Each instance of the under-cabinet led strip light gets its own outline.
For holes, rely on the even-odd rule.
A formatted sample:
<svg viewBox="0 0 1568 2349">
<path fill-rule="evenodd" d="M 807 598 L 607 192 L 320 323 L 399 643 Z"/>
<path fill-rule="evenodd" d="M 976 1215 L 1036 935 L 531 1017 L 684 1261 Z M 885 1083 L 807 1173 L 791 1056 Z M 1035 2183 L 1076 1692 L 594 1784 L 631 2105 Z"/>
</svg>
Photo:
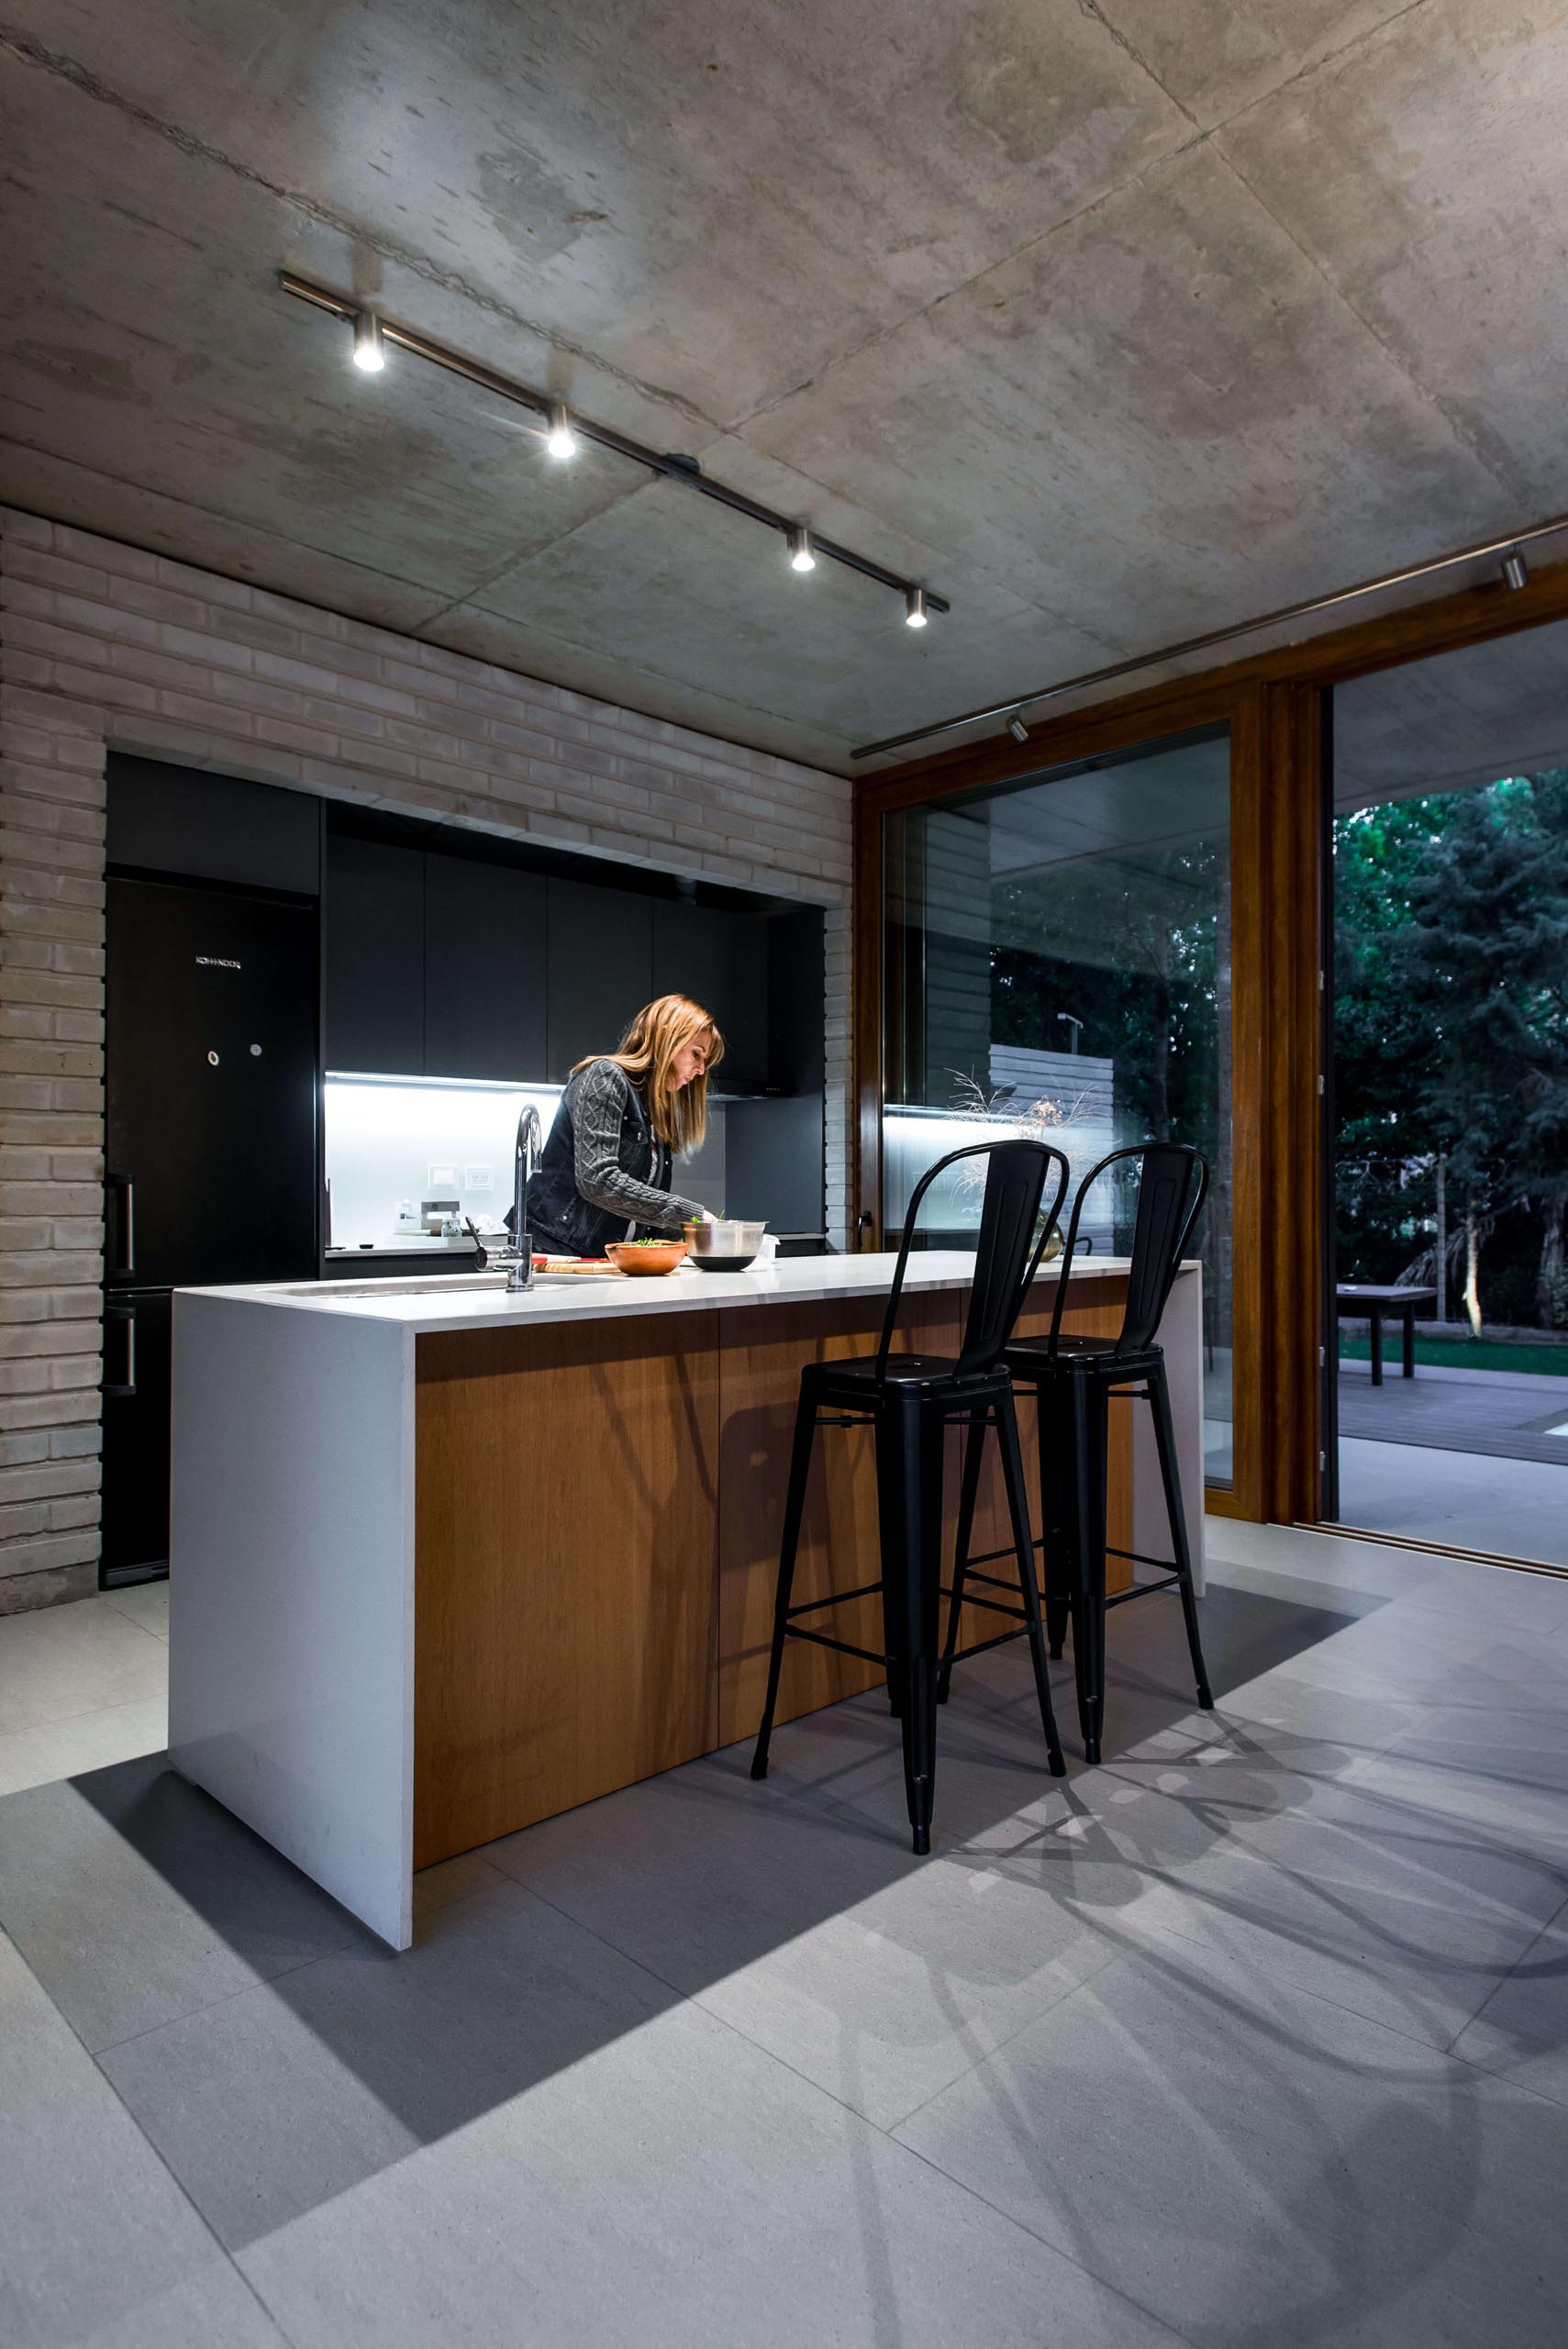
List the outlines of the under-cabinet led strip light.
<svg viewBox="0 0 1568 2349">
<path fill-rule="evenodd" d="M 351 326 L 356 363 L 370 372 L 382 367 L 386 349 L 404 351 L 545 419 L 549 452 L 557 459 L 569 460 L 579 442 L 593 443 L 724 506 L 784 537 L 794 569 L 806 570 L 815 566 L 800 553 L 829 560 L 898 594 L 914 626 L 924 626 L 924 614 L 949 612 L 950 603 L 935 592 L 802 525 L 796 518 L 785 515 L 704 474 L 697 458 L 676 452 L 662 452 L 569 409 L 557 396 L 512 379 L 398 323 L 361 303 L 282 271 L 277 281 L 285 293 Z"/>
</svg>

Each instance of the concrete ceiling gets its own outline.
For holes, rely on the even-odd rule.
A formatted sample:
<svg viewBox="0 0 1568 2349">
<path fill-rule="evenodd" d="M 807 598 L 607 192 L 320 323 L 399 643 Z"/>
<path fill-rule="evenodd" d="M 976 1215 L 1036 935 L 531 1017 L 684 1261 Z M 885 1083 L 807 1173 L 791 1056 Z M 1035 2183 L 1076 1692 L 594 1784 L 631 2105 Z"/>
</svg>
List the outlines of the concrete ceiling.
<svg viewBox="0 0 1568 2349">
<path fill-rule="evenodd" d="M 1334 804 L 1340 813 L 1394 799 L 1483 785 L 1506 776 L 1568 768 L 1568 623 L 1557 623 L 1361 679 L 1337 688 L 1334 698 Z"/>
<path fill-rule="evenodd" d="M 851 746 L 1567 509 L 1568 16 L 1551 0 L 10 0 L 0 51 L 9 342 L 0 407 L 0 496 L 680 721 L 843 770 Z M 376 300 L 388 313 L 703 467 L 950 596 L 953 613 L 916 637 L 892 595 L 828 565 L 801 580 L 756 528 L 600 453 L 554 470 L 512 411 L 405 358 L 369 380 L 346 365 L 346 332 L 279 293 L 280 266 Z"/>
</svg>

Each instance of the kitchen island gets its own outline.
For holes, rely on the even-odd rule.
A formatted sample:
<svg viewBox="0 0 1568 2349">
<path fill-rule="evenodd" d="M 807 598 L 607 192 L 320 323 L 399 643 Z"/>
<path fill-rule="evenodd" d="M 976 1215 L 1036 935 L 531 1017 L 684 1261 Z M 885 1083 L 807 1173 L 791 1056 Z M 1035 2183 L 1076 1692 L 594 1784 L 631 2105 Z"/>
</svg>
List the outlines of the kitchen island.
<svg viewBox="0 0 1568 2349">
<path fill-rule="evenodd" d="M 754 1732 L 762 1709 L 785 1475 L 802 1364 L 874 1348 L 895 1259 L 868 1255 L 795 1260 L 737 1274 L 550 1280 L 512 1297 L 495 1275 L 179 1291 L 174 1307 L 170 1747 L 172 1761 L 395 1947 L 409 1944 L 415 1871 Z M 877 1570 L 873 1445 L 856 1430 L 820 1436 L 795 1589 L 797 1602 L 869 1581 Z M 1201 1269 L 1192 1263 L 1179 1274 L 1162 1325 L 1194 1562 L 1202 1562 Z M 1114 1418 L 1109 1539 L 1160 1559 L 1171 1553 L 1147 1409 Z M 926 1353 L 955 1353 L 973 1259 L 935 1251 L 911 1259 L 900 1323 L 903 1342 Z M 875 1669 L 820 1646 L 791 1642 L 778 1709 L 781 1722 L 873 1685 Z M 1064 1328 L 1106 1334 L 1119 1326 L 1126 1264 L 1084 1260 L 1071 1281 Z M 1007 1539 L 991 1445 L 975 1547 Z M 862 1598 L 841 1610 L 840 1637 L 881 1648 L 877 1602 Z M 1020 1338 L 1044 1332 L 1057 1277 L 1047 1266 L 1018 1325 Z M 1020 1404 L 1033 1495 L 1031 1405 Z M 965 1640 L 995 1629 L 976 1613 Z"/>
</svg>

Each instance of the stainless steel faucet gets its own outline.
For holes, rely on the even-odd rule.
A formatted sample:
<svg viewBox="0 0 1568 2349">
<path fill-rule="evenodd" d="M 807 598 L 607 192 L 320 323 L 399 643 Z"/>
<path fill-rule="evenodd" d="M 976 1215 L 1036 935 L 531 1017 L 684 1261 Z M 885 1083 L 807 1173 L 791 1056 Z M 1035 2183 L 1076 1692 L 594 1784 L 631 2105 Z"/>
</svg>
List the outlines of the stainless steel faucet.
<svg viewBox="0 0 1568 2349">
<path fill-rule="evenodd" d="M 537 1166 L 542 1145 L 542 1129 L 537 1109 L 530 1104 L 525 1105 L 519 1117 L 516 1139 L 513 1219 L 513 1255 L 507 1270 L 506 1294 L 527 1291 L 533 1286 L 531 1233 L 527 1223 L 526 1198 L 528 1186 Z"/>
</svg>

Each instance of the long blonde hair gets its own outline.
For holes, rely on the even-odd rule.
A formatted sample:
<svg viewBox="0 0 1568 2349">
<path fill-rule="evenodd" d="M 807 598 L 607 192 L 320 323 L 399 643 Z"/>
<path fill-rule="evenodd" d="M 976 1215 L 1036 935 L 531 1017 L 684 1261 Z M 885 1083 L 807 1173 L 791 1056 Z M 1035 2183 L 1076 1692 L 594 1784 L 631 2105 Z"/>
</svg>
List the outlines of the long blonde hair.
<svg viewBox="0 0 1568 2349">
<path fill-rule="evenodd" d="M 577 1063 L 573 1074 L 604 1057 L 617 1064 L 643 1096 L 652 1127 L 659 1139 L 678 1154 L 688 1155 L 702 1145 L 707 1127 L 707 1077 L 724 1056 L 724 1039 L 709 1012 L 688 997 L 672 993 L 646 1005 L 629 1023 L 615 1053 L 590 1056 Z M 708 1039 L 705 1071 L 679 1090 L 671 1090 L 668 1081 L 674 1057 L 681 1048 L 705 1033 Z"/>
</svg>

